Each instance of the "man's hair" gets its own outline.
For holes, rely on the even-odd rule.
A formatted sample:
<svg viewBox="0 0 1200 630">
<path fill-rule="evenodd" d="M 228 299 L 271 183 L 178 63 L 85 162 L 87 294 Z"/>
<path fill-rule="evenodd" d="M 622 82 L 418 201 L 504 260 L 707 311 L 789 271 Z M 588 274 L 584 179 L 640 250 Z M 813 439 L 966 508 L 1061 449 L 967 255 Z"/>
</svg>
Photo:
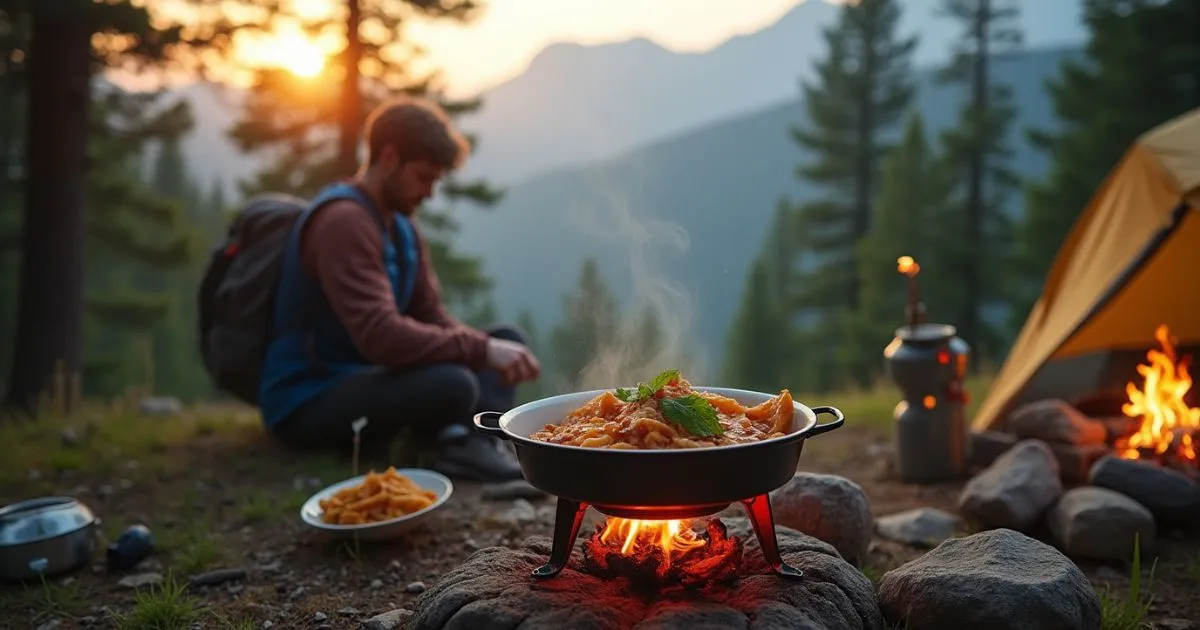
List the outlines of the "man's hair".
<svg viewBox="0 0 1200 630">
<path fill-rule="evenodd" d="M 404 96 L 384 102 L 372 111 L 366 120 L 364 135 L 368 145 L 368 166 L 377 163 L 385 147 L 391 145 L 395 148 L 401 161 L 426 160 L 444 169 L 453 170 L 461 166 L 470 150 L 469 143 L 455 128 L 448 115 L 438 106 L 422 99 Z"/>
</svg>

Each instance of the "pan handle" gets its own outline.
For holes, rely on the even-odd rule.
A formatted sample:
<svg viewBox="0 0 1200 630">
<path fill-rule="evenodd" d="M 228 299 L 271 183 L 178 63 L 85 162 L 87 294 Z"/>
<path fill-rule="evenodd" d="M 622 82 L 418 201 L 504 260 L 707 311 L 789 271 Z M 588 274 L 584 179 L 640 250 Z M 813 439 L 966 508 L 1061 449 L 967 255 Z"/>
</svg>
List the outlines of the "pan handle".
<svg viewBox="0 0 1200 630">
<path fill-rule="evenodd" d="M 474 425 L 478 430 L 497 438 L 507 440 L 508 437 L 505 431 L 499 427 L 498 422 L 499 417 L 503 415 L 501 412 L 489 411 L 486 411 L 475 414 L 473 419 Z M 485 423 L 484 418 L 494 416 L 497 421 L 495 424 Z"/>
<path fill-rule="evenodd" d="M 832 431 L 841 427 L 844 423 L 844 413 L 835 407 L 829 406 L 818 406 L 810 409 L 815 415 L 828 414 L 834 416 L 834 420 L 827 423 L 814 425 L 807 433 L 806 438 L 810 438 Z"/>
</svg>

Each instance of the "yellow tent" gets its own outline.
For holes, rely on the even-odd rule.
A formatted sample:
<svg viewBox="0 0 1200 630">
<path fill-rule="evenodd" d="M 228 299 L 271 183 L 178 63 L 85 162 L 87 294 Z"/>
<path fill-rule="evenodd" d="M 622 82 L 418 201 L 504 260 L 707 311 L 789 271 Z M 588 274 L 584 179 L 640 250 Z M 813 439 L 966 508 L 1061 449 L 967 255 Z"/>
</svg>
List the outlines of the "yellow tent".
<svg viewBox="0 0 1200 630">
<path fill-rule="evenodd" d="M 1104 381 L 1129 380 L 1137 375 L 1132 368 L 1155 343 L 1154 332 L 1158 324 L 1166 324 L 1182 349 L 1200 344 L 1200 111 L 1199 107 L 1142 135 L 1130 148 L 1096 193 L 1061 247 L 1045 281 L 1043 293 L 1031 311 L 1002 368 L 971 424 L 977 432 L 996 426 L 1016 404 L 1051 397 L 1067 399 L 1094 394 Z M 1114 365 L 1116 355 L 1124 356 L 1123 365 Z"/>
</svg>

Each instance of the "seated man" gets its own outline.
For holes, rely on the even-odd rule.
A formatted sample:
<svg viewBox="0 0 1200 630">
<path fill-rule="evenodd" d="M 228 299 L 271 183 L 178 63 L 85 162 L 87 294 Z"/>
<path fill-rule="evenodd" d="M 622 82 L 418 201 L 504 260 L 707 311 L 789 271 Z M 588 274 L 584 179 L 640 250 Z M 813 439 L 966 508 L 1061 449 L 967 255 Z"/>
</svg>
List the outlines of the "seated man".
<svg viewBox="0 0 1200 630">
<path fill-rule="evenodd" d="M 463 162 L 469 147 L 440 108 L 414 99 L 402 99 L 381 105 L 369 116 L 364 134 L 368 145 L 367 161 L 350 181 L 339 184 L 341 193 L 301 217 L 286 247 L 276 301 L 273 337 L 264 360 L 260 389 L 260 407 L 269 430 L 287 443 L 316 447 L 346 447 L 352 443 L 352 422 L 364 416 L 369 421 L 361 436 L 364 446 L 389 442 L 401 428 L 410 427 L 434 443 L 438 452 L 432 466 L 446 474 L 490 481 L 518 479 L 521 471 L 509 451 L 471 427 L 473 413 L 484 410 L 504 411 L 514 406 L 515 384 L 539 377 L 540 365 L 514 328 L 503 327 L 482 331 L 463 325 L 446 311 L 428 247 L 411 219 L 440 178 Z"/>
</svg>

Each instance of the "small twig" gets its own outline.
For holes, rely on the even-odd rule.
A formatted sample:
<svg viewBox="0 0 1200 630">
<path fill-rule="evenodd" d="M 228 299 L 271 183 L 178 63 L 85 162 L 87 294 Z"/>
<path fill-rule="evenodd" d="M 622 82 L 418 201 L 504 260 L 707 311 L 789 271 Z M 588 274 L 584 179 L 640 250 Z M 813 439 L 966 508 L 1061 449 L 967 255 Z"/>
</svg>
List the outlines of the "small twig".
<svg viewBox="0 0 1200 630">
<path fill-rule="evenodd" d="M 362 417 L 352 423 L 353 437 L 352 476 L 358 476 L 359 464 L 359 458 L 361 439 L 361 431 L 368 423 L 367 417 Z"/>
</svg>

